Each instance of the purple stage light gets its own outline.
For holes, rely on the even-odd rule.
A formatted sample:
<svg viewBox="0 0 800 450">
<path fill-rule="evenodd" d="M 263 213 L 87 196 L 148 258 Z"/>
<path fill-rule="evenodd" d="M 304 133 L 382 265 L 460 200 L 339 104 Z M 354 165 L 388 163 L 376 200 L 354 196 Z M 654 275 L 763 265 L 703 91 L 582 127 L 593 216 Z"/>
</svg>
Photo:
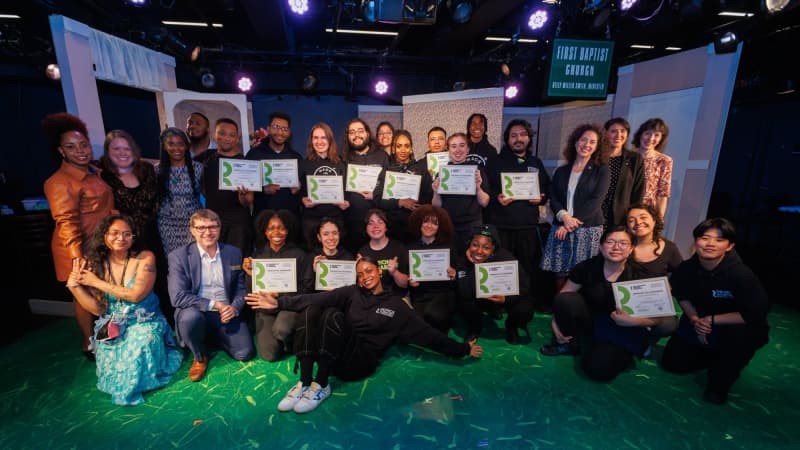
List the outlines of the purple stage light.
<svg viewBox="0 0 800 450">
<path fill-rule="evenodd" d="M 621 11 L 626 11 L 630 9 L 637 1 L 638 0 L 622 0 L 620 6 Z"/>
<path fill-rule="evenodd" d="M 288 3 L 291 10 L 293 12 L 296 14 L 301 15 L 305 14 L 309 9 L 308 0 L 288 0 Z"/>
<path fill-rule="evenodd" d="M 374 89 L 377 94 L 382 95 L 386 94 L 388 91 L 389 87 L 388 83 L 384 80 L 380 80 L 375 84 Z"/>
<path fill-rule="evenodd" d="M 508 99 L 512 99 L 514 98 L 518 95 L 519 91 L 518 87 L 515 85 L 509 85 L 505 90 L 505 97 Z"/>
<path fill-rule="evenodd" d="M 529 28 L 533 30 L 537 30 L 542 28 L 548 20 L 548 16 L 546 11 L 542 10 L 538 10 L 530 15 L 528 23 Z"/>
<path fill-rule="evenodd" d="M 247 92 L 251 90 L 253 86 L 253 83 L 251 79 L 247 76 L 240 76 L 237 82 L 237 86 L 239 90 L 243 92 Z"/>
</svg>

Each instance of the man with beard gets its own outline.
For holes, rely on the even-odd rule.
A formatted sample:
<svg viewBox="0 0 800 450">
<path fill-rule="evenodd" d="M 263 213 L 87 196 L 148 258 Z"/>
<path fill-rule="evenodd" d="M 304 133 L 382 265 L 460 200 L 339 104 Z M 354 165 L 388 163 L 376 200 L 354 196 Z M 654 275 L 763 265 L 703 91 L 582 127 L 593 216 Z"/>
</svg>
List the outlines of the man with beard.
<svg viewBox="0 0 800 450">
<path fill-rule="evenodd" d="M 361 118 L 355 118 L 348 123 L 345 129 L 345 136 L 343 148 L 345 163 L 361 165 L 378 166 L 384 169 L 378 178 L 382 178 L 385 170 L 388 166 L 388 158 L 385 152 L 373 145 L 370 128 Z M 347 233 L 344 245 L 354 255 L 367 241 L 365 229 L 365 219 L 367 211 L 378 207 L 375 200 L 378 196 L 376 184 L 372 191 L 358 192 L 345 191 L 345 200 L 351 205 L 345 212 L 345 222 Z"/>
<path fill-rule="evenodd" d="M 192 112 L 187 120 L 186 132 L 190 140 L 190 151 L 194 160 L 203 163 L 207 157 L 206 150 L 214 147 L 210 137 L 210 123 L 208 118 L 203 114 L 199 112 Z"/>
<path fill-rule="evenodd" d="M 259 145 L 248 152 L 246 158 L 250 160 L 263 160 L 294 159 L 298 161 L 298 177 L 299 175 L 299 163 L 302 158 L 292 147 L 290 142 L 291 136 L 291 119 L 288 114 L 280 112 L 273 112 L 269 117 L 268 131 L 270 136 Z M 300 202 L 298 194 L 300 187 L 286 187 L 275 184 L 263 186 L 262 192 L 255 192 L 253 217 L 257 216 L 259 212 L 267 209 L 276 210 L 286 209 L 292 213 L 299 222 L 299 212 Z"/>
<path fill-rule="evenodd" d="M 529 122 L 521 119 L 512 119 L 504 131 L 504 145 L 495 163 L 495 170 L 492 176 L 492 191 L 499 193 L 491 199 L 487 213 L 498 230 L 502 247 L 510 250 L 519 261 L 520 265 L 530 277 L 531 292 L 537 293 L 534 299 L 536 308 L 543 312 L 549 312 L 549 296 L 545 294 L 552 283 L 543 282 L 543 273 L 539 270 L 539 266 L 546 233 L 542 234 L 539 228 L 539 205 L 546 203 L 549 190 L 550 180 L 541 160 L 532 154 L 531 150 L 534 133 Z M 504 193 L 501 172 L 525 172 L 538 174 L 539 189 L 541 194 L 540 199 L 517 200 Z"/>
</svg>

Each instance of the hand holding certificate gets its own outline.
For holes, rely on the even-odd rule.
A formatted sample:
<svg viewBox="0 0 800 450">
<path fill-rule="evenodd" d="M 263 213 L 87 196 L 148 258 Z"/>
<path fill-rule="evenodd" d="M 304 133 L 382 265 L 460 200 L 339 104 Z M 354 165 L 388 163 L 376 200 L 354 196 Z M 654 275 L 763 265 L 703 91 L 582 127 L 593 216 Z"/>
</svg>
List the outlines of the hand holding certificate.
<svg viewBox="0 0 800 450">
<path fill-rule="evenodd" d="M 252 291 L 255 292 L 263 291 L 281 293 L 292 293 L 297 292 L 297 264 L 295 258 L 285 258 L 283 259 L 253 259 L 252 262 L 253 273 L 252 278 Z"/>
<path fill-rule="evenodd" d="M 298 160 L 294 159 L 276 159 L 272 160 L 261 160 L 263 177 L 262 182 L 263 186 L 270 185 L 278 185 L 282 188 L 299 187 L 298 170 Z"/>
<path fill-rule="evenodd" d="M 657 317 L 674 316 L 676 314 L 667 277 L 644 279 L 612 283 L 612 287 L 617 307 L 634 317 L 646 317 L 650 318 Z"/>
<path fill-rule="evenodd" d="M 417 282 L 428 281 L 441 281 L 450 280 L 447 271 L 450 265 L 450 249 L 437 249 L 435 250 L 410 250 L 409 253 L 410 278 Z"/>
<path fill-rule="evenodd" d="M 347 169 L 347 181 L 346 190 L 353 192 L 372 192 L 377 184 L 380 174 L 383 169 L 379 166 L 372 166 L 353 164 L 348 164 Z"/>
<path fill-rule="evenodd" d="M 501 172 L 500 174 L 503 193 L 514 200 L 528 200 L 533 199 L 540 200 L 541 196 L 539 188 L 539 176 L 538 172 Z"/>
<path fill-rule="evenodd" d="M 260 192 L 262 187 L 261 178 L 261 162 L 252 160 L 225 158 L 219 158 L 219 183 L 218 188 L 221 190 L 237 190 L 241 186 L 250 191 L 255 191 Z"/>
<path fill-rule="evenodd" d="M 343 202 L 344 198 L 342 182 L 342 177 L 337 175 L 329 176 L 307 176 L 308 196 L 313 203 L 320 204 L 335 204 Z"/>
<path fill-rule="evenodd" d="M 385 173 L 382 197 L 384 199 L 411 199 L 417 202 L 419 195 L 421 180 L 421 176 L 417 175 L 401 173 L 399 172 L 387 171 Z"/>
<path fill-rule="evenodd" d="M 486 298 L 494 296 L 502 296 L 519 295 L 519 278 L 518 261 L 507 261 L 475 264 L 475 290 L 477 298 Z"/>
<path fill-rule="evenodd" d="M 321 260 L 318 264 L 316 272 L 315 290 L 329 290 L 345 286 L 356 284 L 356 261 L 336 260 Z"/>
<path fill-rule="evenodd" d="M 438 194 L 449 194 L 472 195 L 476 195 L 476 176 L 477 166 L 473 165 L 447 165 L 440 168 Z"/>
</svg>

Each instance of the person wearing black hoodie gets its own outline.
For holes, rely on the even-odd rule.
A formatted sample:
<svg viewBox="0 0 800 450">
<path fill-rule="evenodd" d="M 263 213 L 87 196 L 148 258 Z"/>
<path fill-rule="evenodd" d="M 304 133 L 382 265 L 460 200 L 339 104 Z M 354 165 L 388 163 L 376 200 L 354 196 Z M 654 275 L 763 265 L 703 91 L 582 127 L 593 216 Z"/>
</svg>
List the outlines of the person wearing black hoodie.
<svg viewBox="0 0 800 450">
<path fill-rule="evenodd" d="M 264 292 L 248 294 L 245 301 L 255 309 L 300 311 L 300 319 L 294 346 L 301 374 L 299 382 L 293 386 L 277 407 L 281 411 L 309 412 L 331 395 L 329 376 L 333 374 L 342 380 L 351 381 L 365 378 L 374 372 L 386 351 L 397 341 L 422 346 L 452 357 L 481 356 L 483 349 L 474 341 L 459 343 L 429 325 L 410 308 L 399 293 L 384 288 L 381 282 L 381 270 L 376 261 L 363 257 L 357 264 L 357 285 L 346 286 L 327 292 L 289 297 L 280 297 Z M 317 366 L 316 378 L 312 375 L 315 362 Z"/>
<path fill-rule="evenodd" d="M 745 265 L 734 249 L 736 234 L 734 225 L 725 218 L 710 218 L 701 223 L 693 230 L 695 255 L 680 264 L 671 277 L 672 292 L 683 310 L 676 334 L 671 337 L 664 350 L 661 365 L 665 370 L 675 373 L 686 373 L 708 368 L 708 375 L 704 398 L 711 403 L 724 404 L 731 387 L 758 350 L 768 343 L 768 329 L 767 316 L 770 306 L 767 294 L 756 275 Z"/>
</svg>

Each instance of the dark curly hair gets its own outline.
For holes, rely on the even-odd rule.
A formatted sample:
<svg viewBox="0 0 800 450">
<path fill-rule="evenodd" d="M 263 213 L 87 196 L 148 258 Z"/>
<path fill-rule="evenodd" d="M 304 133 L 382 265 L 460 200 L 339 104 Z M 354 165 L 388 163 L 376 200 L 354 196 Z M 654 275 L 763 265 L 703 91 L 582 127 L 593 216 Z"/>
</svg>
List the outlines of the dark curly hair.
<svg viewBox="0 0 800 450">
<path fill-rule="evenodd" d="M 653 252 L 654 255 L 658 255 L 661 245 L 662 234 L 664 229 L 664 222 L 655 206 L 654 205 L 638 203 L 627 208 L 625 212 L 625 216 L 627 223 L 626 225 L 629 231 L 634 234 L 634 238 L 633 242 L 636 242 L 635 234 L 631 228 L 630 222 L 628 219 L 630 212 L 635 209 L 639 209 L 647 211 L 649 215 L 653 218 L 654 222 L 652 233 L 653 234 L 652 239 L 655 245 Z"/>
<path fill-rule="evenodd" d="M 596 124 L 585 123 L 578 126 L 572 131 L 562 152 L 562 154 L 567 161 L 569 165 L 573 164 L 577 156 L 576 144 L 585 132 L 590 131 L 595 132 L 598 137 L 597 147 L 590 158 L 591 161 L 597 164 L 606 164 L 608 157 L 608 141 L 604 129 Z"/>
<path fill-rule="evenodd" d="M 160 136 L 160 154 L 159 171 L 157 180 L 158 188 L 158 199 L 162 200 L 171 196 L 169 185 L 169 180 L 171 164 L 171 160 L 166 149 L 166 143 L 169 138 L 173 136 L 179 137 L 186 144 L 186 150 L 184 159 L 191 182 L 193 194 L 199 199 L 200 193 L 196 187 L 196 176 L 192 162 L 191 152 L 189 151 L 190 145 L 189 138 L 184 131 L 174 127 L 169 127 L 162 132 Z"/>
<path fill-rule="evenodd" d="M 452 241 L 454 233 L 454 227 L 448 212 L 443 208 L 434 206 L 430 204 L 425 204 L 414 210 L 409 217 L 408 222 L 409 231 L 417 239 L 421 239 L 421 227 L 426 218 L 430 217 L 434 217 L 438 220 L 439 227 L 433 244 L 438 245 L 449 245 Z"/>
<path fill-rule="evenodd" d="M 110 250 L 105 242 L 105 238 L 108 231 L 112 224 L 117 221 L 123 221 L 130 227 L 133 234 L 132 243 L 128 253 L 129 256 L 134 257 L 141 251 L 141 246 L 137 238 L 139 231 L 137 225 L 130 216 L 119 214 L 115 214 L 106 217 L 100 222 L 86 244 L 86 257 L 92 271 L 101 279 L 106 279 L 106 272 Z"/>
<path fill-rule="evenodd" d="M 287 230 L 287 237 L 286 242 L 293 242 L 297 231 L 297 223 L 294 215 L 289 211 L 285 209 L 275 210 L 268 209 L 260 212 L 254 220 L 256 249 L 259 250 L 267 247 L 269 243 L 265 235 L 270 219 L 276 218 L 281 221 L 284 226 Z"/>
<path fill-rule="evenodd" d="M 315 228 L 314 236 L 320 235 L 322 227 L 327 224 L 332 224 L 336 226 L 338 231 L 339 231 L 340 245 L 346 233 L 345 229 L 340 221 L 334 218 L 328 217 L 323 217 Z M 309 242 L 308 245 L 310 247 L 314 247 L 321 248 L 322 244 L 317 238 L 317 242 Z"/>
<path fill-rule="evenodd" d="M 41 123 L 42 130 L 47 140 L 48 145 L 58 161 L 62 159 L 62 155 L 58 152 L 58 148 L 61 144 L 61 136 L 65 133 L 74 131 L 80 133 L 88 139 L 89 136 L 86 124 L 78 117 L 69 113 L 63 112 L 52 114 L 45 116 Z"/>
</svg>

